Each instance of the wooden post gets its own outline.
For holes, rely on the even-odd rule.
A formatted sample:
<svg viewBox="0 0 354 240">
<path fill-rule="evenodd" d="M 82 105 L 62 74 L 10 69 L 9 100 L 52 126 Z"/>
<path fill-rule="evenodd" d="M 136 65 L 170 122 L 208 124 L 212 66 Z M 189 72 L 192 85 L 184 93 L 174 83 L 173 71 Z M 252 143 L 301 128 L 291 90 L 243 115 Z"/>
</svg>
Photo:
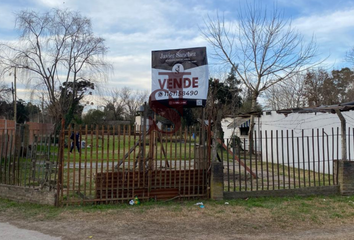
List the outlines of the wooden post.
<svg viewBox="0 0 354 240">
<path fill-rule="evenodd" d="M 218 109 L 217 112 L 217 117 L 215 122 L 214 123 L 214 130 L 212 146 L 212 154 L 211 159 L 212 157 L 212 162 L 216 162 L 218 161 L 217 156 L 217 151 L 218 141 L 217 141 L 219 137 L 220 133 L 219 132 L 218 125 L 221 120 L 221 116 L 222 114 L 221 109 Z M 210 123 L 209 124 L 210 126 Z"/>
<path fill-rule="evenodd" d="M 142 159 L 142 169 L 145 170 L 144 166 L 146 165 L 146 154 L 145 150 L 146 142 L 146 128 L 147 112 L 147 104 L 145 101 L 144 105 L 144 109 L 143 124 L 143 138 Z"/>
<path fill-rule="evenodd" d="M 347 148 L 346 131 L 346 121 L 344 117 L 340 111 L 339 109 L 335 109 L 336 112 L 341 122 L 341 141 L 342 161 L 347 160 Z"/>
<path fill-rule="evenodd" d="M 202 108 L 202 128 L 201 126 L 202 133 L 201 131 L 202 135 L 202 136 L 200 140 L 200 145 L 203 146 L 205 145 L 205 133 L 204 129 L 205 119 L 205 110 L 206 109 Z M 210 124 L 209 122 L 208 124 Z"/>
<path fill-rule="evenodd" d="M 57 181 L 57 188 L 55 205 L 58 206 L 60 205 L 62 197 L 63 197 L 63 166 L 64 168 L 63 161 L 64 152 L 65 132 L 65 121 L 66 120 L 62 119 L 61 124 L 61 129 L 59 139 L 59 155 L 57 165 L 57 169 L 58 173 L 56 181 Z"/>
<path fill-rule="evenodd" d="M 156 131 L 154 128 L 150 133 L 149 153 L 149 170 L 154 170 L 156 154 L 155 152 L 156 138 Z M 156 123 L 156 114 L 154 114 L 154 120 Z"/>
</svg>

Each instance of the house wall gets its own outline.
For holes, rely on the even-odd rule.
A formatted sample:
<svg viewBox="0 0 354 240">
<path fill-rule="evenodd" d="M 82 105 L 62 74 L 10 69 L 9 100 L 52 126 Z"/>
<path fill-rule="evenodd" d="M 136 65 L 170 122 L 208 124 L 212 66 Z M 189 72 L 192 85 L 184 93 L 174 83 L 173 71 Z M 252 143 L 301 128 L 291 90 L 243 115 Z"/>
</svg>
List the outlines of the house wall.
<svg viewBox="0 0 354 240">
<path fill-rule="evenodd" d="M 224 118 L 221 120 L 221 124 L 224 134 L 224 139 L 230 139 L 234 132 L 234 129 L 227 128 L 229 127 L 227 126 L 233 122 L 233 118 L 227 117 L 229 118 Z"/>
<path fill-rule="evenodd" d="M 229 117 L 227 118 L 222 119 L 221 124 L 224 134 L 224 138 L 225 140 L 233 138 L 231 137 L 234 136 L 238 136 L 240 139 L 244 149 L 248 150 L 248 127 L 245 134 L 243 134 L 241 129 L 238 127 L 234 128 L 228 126 L 233 123 L 234 119 Z M 259 118 L 255 118 L 255 121 L 258 122 L 259 120 Z M 257 149 L 259 148 L 257 145 Z"/>
<path fill-rule="evenodd" d="M 139 133 L 143 130 L 143 125 L 142 118 L 139 114 L 138 116 L 135 116 L 135 130 L 138 134 Z M 147 123 L 146 128 L 147 131 L 149 129 L 148 122 L 147 120 L 146 125 Z"/>
<path fill-rule="evenodd" d="M 141 132 L 141 131 L 143 128 L 143 124 L 142 119 L 144 119 L 140 116 L 135 116 L 135 129 L 137 133 Z M 163 124 L 161 122 L 157 122 L 157 127 L 161 130 L 163 128 Z M 150 126 L 148 125 L 150 124 L 149 121 L 151 121 L 147 119 L 146 124 L 146 131 L 148 131 Z"/>
<path fill-rule="evenodd" d="M 284 164 L 298 168 L 310 170 L 315 170 L 316 172 L 333 173 L 333 160 L 341 157 L 341 149 L 340 120 L 336 114 L 324 113 L 292 113 L 287 116 L 283 114 L 279 114 L 274 111 L 269 115 L 263 114 L 260 119 L 259 125 L 255 128 L 262 132 L 262 156 L 264 160 L 267 156 L 271 160 L 273 150 L 273 158 L 275 158 L 277 150 L 279 155 L 285 155 L 277 158 L 282 161 L 284 157 Z M 353 131 L 354 123 L 354 111 L 342 112 L 347 122 L 347 128 L 351 129 L 347 134 L 348 149 L 347 156 L 354 159 Z M 276 133 L 280 139 L 282 133 L 284 138 L 282 143 L 280 140 L 276 141 Z M 316 164 L 308 164 L 309 160 Z M 273 133 L 273 143 L 270 137 Z M 267 132 L 267 140 L 265 135 Z"/>
<path fill-rule="evenodd" d="M 257 151 L 262 153 L 262 160 L 268 159 L 270 162 L 273 157 L 274 162 L 278 162 L 282 164 L 292 166 L 303 169 L 312 170 L 318 172 L 333 173 L 333 159 L 341 159 L 341 151 L 340 120 L 336 114 L 326 113 L 293 113 L 286 115 L 277 113 L 271 110 L 270 114 L 265 112 L 259 117 L 255 117 L 255 131 L 257 135 Z M 354 160 L 354 111 L 342 112 L 347 122 L 347 138 L 348 150 L 347 155 L 349 160 Z M 232 136 L 226 127 L 222 127 L 228 137 Z M 247 136 L 242 136 L 238 135 L 242 140 L 247 142 Z M 308 164 L 308 162 L 315 162 L 315 164 Z M 230 124 L 233 121 L 229 119 Z M 280 139 L 283 135 L 283 141 Z M 351 128 L 349 133 L 348 128 Z M 270 139 L 273 135 L 273 140 Z"/>
<path fill-rule="evenodd" d="M 14 148 L 11 146 L 15 143 L 15 139 L 14 137 L 16 132 L 15 125 L 15 121 L 12 120 L 0 119 L 0 153 L 1 157 L 3 157 L 10 153 L 11 149 L 14 151 Z M 34 135 L 48 135 L 53 133 L 54 131 L 54 124 L 37 123 L 31 122 L 27 122 L 28 129 L 29 131 L 29 135 L 25 135 L 30 145 L 33 144 L 34 139 Z"/>
</svg>

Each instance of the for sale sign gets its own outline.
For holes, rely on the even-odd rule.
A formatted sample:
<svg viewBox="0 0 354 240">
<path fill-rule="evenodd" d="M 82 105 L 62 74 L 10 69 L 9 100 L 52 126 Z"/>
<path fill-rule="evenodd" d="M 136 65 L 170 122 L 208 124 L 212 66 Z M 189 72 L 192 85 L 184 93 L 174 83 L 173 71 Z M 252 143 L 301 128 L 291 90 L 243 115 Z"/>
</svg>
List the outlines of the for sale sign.
<svg viewBox="0 0 354 240">
<path fill-rule="evenodd" d="M 206 47 L 201 47 L 199 48 L 193 48 L 170 50 L 152 51 L 152 91 L 151 100 L 159 102 L 166 106 L 201 107 L 205 107 L 208 91 L 208 83 L 209 73 L 207 60 Z"/>
</svg>

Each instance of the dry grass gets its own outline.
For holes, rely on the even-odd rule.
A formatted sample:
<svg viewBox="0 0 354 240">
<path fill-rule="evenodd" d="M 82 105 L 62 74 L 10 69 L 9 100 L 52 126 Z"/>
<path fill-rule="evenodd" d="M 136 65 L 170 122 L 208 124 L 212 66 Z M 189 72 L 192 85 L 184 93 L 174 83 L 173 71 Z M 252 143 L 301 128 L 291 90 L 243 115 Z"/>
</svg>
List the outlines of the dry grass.
<svg viewBox="0 0 354 240">
<path fill-rule="evenodd" d="M 80 207 L 55 208 L 45 207 L 40 208 L 31 204 L 18 204 L 0 199 L 0 221 L 7 221 L 28 228 L 38 230 L 68 239 L 85 239 L 92 235 L 94 239 L 237 239 L 251 239 L 255 238 L 268 239 L 279 238 L 279 236 L 297 236 L 301 239 L 310 239 L 311 233 L 325 234 L 330 237 L 344 226 L 351 226 L 354 222 L 354 197 L 337 197 L 283 198 L 266 198 L 242 200 L 231 200 L 227 206 L 222 202 L 204 201 L 205 208 L 203 209 L 193 204 L 201 200 L 181 202 L 155 203 L 145 203 L 139 206 L 119 205 L 100 205 Z"/>
</svg>

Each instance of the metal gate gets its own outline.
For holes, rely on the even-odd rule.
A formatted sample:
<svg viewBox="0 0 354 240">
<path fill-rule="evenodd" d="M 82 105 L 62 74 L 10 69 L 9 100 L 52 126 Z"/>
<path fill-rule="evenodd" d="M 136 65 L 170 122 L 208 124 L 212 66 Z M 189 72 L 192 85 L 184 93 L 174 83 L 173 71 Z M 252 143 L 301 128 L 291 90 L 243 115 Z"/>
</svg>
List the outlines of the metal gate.
<svg viewBox="0 0 354 240">
<path fill-rule="evenodd" d="M 74 126 L 61 132 L 61 138 L 59 164 L 58 201 L 63 204 L 84 203 L 104 203 L 125 202 L 132 199 L 136 196 L 142 200 L 165 200 L 177 198 L 200 198 L 207 197 L 210 166 L 210 154 L 205 146 L 207 141 L 203 140 L 203 130 L 197 126 L 177 130 L 165 128 L 161 131 L 157 129 L 137 129 L 129 125 L 119 125 L 115 126 Z"/>
</svg>

